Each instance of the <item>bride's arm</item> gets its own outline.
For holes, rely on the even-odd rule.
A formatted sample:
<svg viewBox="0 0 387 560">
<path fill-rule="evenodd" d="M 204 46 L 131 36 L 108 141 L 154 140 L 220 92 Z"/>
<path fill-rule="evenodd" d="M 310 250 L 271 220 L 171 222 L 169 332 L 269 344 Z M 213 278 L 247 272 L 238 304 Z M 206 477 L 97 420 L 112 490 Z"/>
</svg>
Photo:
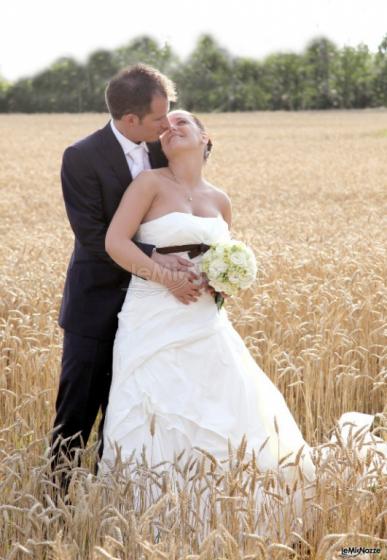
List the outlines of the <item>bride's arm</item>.
<svg viewBox="0 0 387 560">
<path fill-rule="evenodd" d="M 139 174 L 125 192 L 109 226 L 105 240 L 105 248 L 110 257 L 123 268 L 140 277 L 157 282 L 168 288 L 181 302 L 186 304 L 197 300 L 200 288 L 193 283 L 198 277 L 194 272 L 187 271 L 187 266 L 179 270 L 171 270 L 157 263 L 140 250 L 132 240 L 143 219 L 150 207 L 158 192 L 157 182 L 152 171 L 146 171 Z"/>
<path fill-rule="evenodd" d="M 218 188 L 216 188 L 216 197 L 217 207 L 226 223 L 228 224 L 229 231 L 231 231 L 232 217 L 232 211 L 231 200 L 228 195 Z M 214 296 L 216 292 L 209 284 L 205 274 L 202 281 L 202 287 L 206 289 L 210 294 Z M 228 297 L 226 293 L 220 292 L 224 299 Z"/>
<path fill-rule="evenodd" d="M 108 228 L 105 239 L 105 248 L 110 257 L 124 269 L 138 276 L 158 282 L 165 276 L 165 269 L 150 258 L 139 249 L 132 240 L 143 219 L 157 194 L 157 185 L 151 170 L 149 172 L 140 173 L 127 189 L 124 194 Z"/>
<path fill-rule="evenodd" d="M 232 209 L 231 200 L 229 196 L 225 193 L 222 191 L 220 191 L 220 195 L 221 195 L 219 200 L 220 204 L 220 210 L 222 215 L 224 219 L 227 223 L 228 224 L 229 230 L 231 230 L 232 218 Z"/>
</svg>

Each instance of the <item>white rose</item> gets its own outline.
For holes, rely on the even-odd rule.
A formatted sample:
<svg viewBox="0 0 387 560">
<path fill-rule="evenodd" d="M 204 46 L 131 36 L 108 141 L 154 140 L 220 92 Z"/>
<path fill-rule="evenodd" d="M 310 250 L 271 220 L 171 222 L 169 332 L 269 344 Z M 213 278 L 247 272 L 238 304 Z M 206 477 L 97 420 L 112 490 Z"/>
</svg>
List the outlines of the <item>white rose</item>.
<svg viewBox="0 0 387 560">
<path fill-rule="evenodd" d="M 221 260 L 220 259 L 216 259 L 210 263 L 209 270 L 209 275 L 212 277 L 216 277 L 220 274 L 224 273 L 227 269 L 227 265 Z"/>
<path fill-rule="evenodd" d="M 235 264 L 239 266 L 243 266 L 245 267 L 247 263 L 246 262 L 246 255 L 243 253 L 239 252 L 235 252 L 231 254 L 230 258 L 233 264 Z"/>
<path fill-rule="evenodd" d="M 214 281 L 211 281 L 211 285 L 215 290 L 219 292 L 224 291 L 224 285 L 222 283 Z"/>
<path fill-rule="evenodd" d="M 239 284 L 240 282 L 240 277 L 239 275 L 235 273 L 231 273 L 228 278 L 230 283 L 235 284 Z"/>
</svg>

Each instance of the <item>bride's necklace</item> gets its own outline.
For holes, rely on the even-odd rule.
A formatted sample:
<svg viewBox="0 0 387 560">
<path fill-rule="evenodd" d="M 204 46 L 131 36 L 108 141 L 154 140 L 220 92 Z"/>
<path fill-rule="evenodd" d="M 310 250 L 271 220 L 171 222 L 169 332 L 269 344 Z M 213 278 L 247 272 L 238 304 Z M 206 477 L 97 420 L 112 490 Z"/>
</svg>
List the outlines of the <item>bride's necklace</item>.
<svg viewBox="0 0 387 560">
<path fill-rule="evenodd" d="M 186 188 L 186 192 L 185 195 L 189 202 L 193 201 L 193 199 L 192 194 L 190 190 Z M 169 168 L 170 171 L 173 177 L 174 181 L 178 184 L 182 186 L 181 182 L 178 180 L 175 174 L 171 168 Z"/>
</svg>

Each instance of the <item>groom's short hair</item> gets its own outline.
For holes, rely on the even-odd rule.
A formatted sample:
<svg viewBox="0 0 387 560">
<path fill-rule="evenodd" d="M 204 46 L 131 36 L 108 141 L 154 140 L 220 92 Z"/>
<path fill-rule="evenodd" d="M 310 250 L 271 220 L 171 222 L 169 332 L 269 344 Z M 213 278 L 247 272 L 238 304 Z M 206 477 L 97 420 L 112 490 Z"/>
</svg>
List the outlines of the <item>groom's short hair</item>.
<svg viewBox="0 0 387 560">
<path fill-rule="evenodd" d="M 115 119 L 120 119 L 126 114 L 131 113 L 137 115 L 140 119 L 151 112 L 151 103 L 154 96 L 159 95 L 172 101 L 176 101 L 176 92 L 174 83 L 167 77 L 156 69 L 146 64 L 138 64 L 123 69 L 110 80 L 105 91 L 105 98 L 108 109 L 111 115 Z"/>
</svg>

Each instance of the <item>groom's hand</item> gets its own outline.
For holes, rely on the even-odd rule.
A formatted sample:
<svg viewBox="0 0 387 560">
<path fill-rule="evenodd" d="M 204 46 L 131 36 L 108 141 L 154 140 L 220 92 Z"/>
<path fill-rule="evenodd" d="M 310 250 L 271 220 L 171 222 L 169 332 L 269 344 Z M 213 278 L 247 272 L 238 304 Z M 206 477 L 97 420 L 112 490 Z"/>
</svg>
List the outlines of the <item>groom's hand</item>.
<svg viewBox="0 0 387 560">
<path fill-rule="evenodd" d="M 196 302 L 201 293 L 201 288 L 198 282 L 199 278 L 198 275 L 191 271 L 186 271 L 172 270 L 165 269 L 165 273 L 163 276 L 161 283 L 181 302 L 185 304 Z"/>
<path fill-rule="evenodd" d="M 152 259 L 158 264 L 170 270 L 187 272 L 190 268 L 194 266 L 194 264 L 188 260 L 184 258 L 174 254 L 161 254 L 156 251 L 152 254 Z"/>
</svg>

